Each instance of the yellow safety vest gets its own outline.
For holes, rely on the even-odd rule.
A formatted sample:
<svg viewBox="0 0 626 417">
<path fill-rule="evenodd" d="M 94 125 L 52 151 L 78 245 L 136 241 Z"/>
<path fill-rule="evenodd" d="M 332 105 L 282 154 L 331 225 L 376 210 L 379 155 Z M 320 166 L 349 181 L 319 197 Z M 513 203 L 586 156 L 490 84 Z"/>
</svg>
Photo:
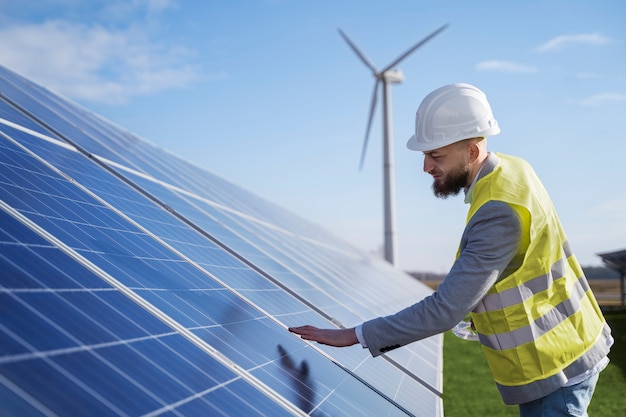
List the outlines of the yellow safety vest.
<svg viewBox="0 0 626 417">
<path fill-rule="evenodd" d="M 476 329 L 480 336 L 481 344 L 496 382 L 506 388 L 526 385 L 553 376 L 562 371 L 592 348 L 601 337 L 605 321 L 578 262 L 569 249 L 566 237 L 548 194 L 530 166 L 519 158 L 498 154 L 500 162 L 493 170 L 475 183 L 467 221 L 488 201 L 497 200 L 509 204 L 519 216 L 522 228 L 522 244 L 528 247 L 521 267 L 495 284 L 471 314 Z"/>
</svg>

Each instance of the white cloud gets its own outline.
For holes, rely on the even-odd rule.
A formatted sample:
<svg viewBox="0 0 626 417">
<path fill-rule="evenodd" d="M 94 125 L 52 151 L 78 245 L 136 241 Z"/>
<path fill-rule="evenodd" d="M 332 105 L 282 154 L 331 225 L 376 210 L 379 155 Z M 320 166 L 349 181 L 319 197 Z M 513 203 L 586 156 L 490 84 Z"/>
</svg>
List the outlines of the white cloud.
<svg viewBox="0 0 626 417">
<path fill-rule="evenodd" d="M 622 102 L 626 101 L 626 94 L 615 92 L 605 92 L 588 97 L 579 101 L 579 105 L 580 104 L 587 106 L 599 106 L 609 102 Z"/>
<path fill-rule="evenodd" d="M 589 45 L 602 45 L 612 42 L 609 38 L 597 33 L 592 34 L 562 35 L 554 38 L 536 48 L 536 51 L 540 52 L 557 51 L 562 49 L 570 45 L 582 44 Z"/>
<path fill-rule="evenodd" d="M 188 63 L 194 52 L 181 47 L 153 44 L 139 28 L 108 29 L 101 26 L 91 26 L 59 20 L 51 20 L 40 24 L 14 25 L 0 29 L 0 54 L 3 58 L 2 64 L 46 86 L 56 92 L 75 99 L 111 103 L 124 102 L 133 96 L 173 88 L 181 88 L 199 79 L 199 70 Z"/>
<path fill-rule="evenodd" d="M 528 66 L 509 61 L 490 60 L 488 61 L 483 61 L 479 63 L 474 68 L 479 71 L 495 71 L 515 73 L 536 73 L 537 71 L 536 67 Z"/>
</svg>

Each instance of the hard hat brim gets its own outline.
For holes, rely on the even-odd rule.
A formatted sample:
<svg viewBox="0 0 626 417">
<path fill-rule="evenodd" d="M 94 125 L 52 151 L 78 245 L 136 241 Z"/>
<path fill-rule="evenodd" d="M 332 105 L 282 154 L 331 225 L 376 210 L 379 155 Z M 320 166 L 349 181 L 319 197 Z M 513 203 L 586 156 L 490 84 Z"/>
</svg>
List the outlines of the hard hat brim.
<svg viewBox="0 0 626 417">
<path fill-rule="evenodd" d="M 417 137 L 414 133 L 409 139 L 406 145 L 409 150 L 427 152 L 442 148 L 451 144 L 459 141 L 464 139 L 451 138 L 446 141 L 432 142 L 421 142 L 417 140 Z"/>
<path fill-rule="evenodd" d="M 497 135 L 501 132 L 500 128 L 496 124 L 496 126 L 469 136 L 465 137 L 456 138 L 452 138 L 447 141 L 436 143 L 425 143 L 418 141 L 415 134 L 410 137 L 406 144 L 406 145 L 409 150 L 426 152 L 441 148 L 460 141 L 474 137 L 485 137 Z"/>
<path fill-rule="evenodd" d="M 408 140 L 406 145 L 409 150 L 415 151 L 419 151 L 421 150 L 415 134 L 413 134 Z"/>
</svg>

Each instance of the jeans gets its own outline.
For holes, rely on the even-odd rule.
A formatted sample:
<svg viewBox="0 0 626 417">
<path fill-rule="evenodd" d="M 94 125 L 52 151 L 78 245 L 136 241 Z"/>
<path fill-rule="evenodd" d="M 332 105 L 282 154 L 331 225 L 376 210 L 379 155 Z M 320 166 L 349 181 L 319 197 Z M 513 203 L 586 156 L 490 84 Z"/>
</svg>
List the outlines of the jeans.
<svg viewBox="0 0 626 417">
<path fill-rule="evenodd" d="M 564 416 L 587 417 L 587 408 L 591 400 L 599 375 L 600 374 L 596 374 L 575 385 L 563 387 L 546 396 L 530 402 L 519 405 L 520 417 L 559 417 Z"/>
</svg>

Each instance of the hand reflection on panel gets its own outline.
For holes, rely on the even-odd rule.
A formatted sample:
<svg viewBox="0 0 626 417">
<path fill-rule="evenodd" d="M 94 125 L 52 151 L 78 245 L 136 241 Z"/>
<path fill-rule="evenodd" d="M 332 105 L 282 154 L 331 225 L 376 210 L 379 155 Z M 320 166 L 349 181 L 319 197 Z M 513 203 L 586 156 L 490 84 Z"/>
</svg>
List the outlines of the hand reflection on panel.
<svg viewBox="0 0 626 417">
<path fill-rule="evenodd" d="M 298 402 L 297 406 L 305 412 L 309 412 L 313 409 L 314 403 L 314 395 L 313 382 L 310 378 L 309 371 L 309 366 L 306 360 L 302 360 L 298 366 L 287 352 L 282 345 L 278 344 L 277 348 L 281 356 L 280 363 L 283 370 L 285 370 L 298 396 Z"/>
</svg>

